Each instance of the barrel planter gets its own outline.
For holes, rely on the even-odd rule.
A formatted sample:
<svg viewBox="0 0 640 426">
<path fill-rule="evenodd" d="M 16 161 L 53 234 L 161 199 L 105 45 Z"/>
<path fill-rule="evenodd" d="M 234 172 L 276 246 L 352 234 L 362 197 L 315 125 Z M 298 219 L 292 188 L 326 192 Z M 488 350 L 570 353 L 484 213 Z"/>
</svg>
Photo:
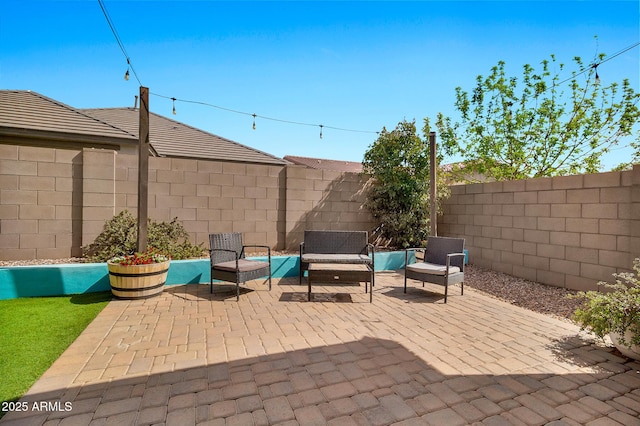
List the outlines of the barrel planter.
<svg viewBox="0 0 640 426">
<path fill-rule="evenodd" d="M 119 299 L 142 299 L 157 296 L 163 292 L 168 272 L 170 261 L 168 260 L 164 262 L 139 265 L 122 265 L 117 263 L 107 262 L 109 273 L 109 277 L 112 294 Z"/>
</svg>

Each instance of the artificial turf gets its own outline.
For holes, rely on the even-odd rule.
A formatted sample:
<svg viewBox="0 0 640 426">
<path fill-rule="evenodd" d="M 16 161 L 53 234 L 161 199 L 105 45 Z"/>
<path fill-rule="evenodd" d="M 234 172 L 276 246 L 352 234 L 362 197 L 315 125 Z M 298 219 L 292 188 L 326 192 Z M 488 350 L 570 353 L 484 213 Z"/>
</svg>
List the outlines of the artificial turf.
<svg viewBox="0 0 640 426">
<path fill-rule="evenodd" d="M 16 400 L 22 396 L 29 388 L 67 348 L 107 304 L 112 298 L 110 291 L 69 296 L 53 297 L 23 298 L 0 301 L 0 402 Z M 4 414 L 0 409 L 0 418 Z"/>
</svg>

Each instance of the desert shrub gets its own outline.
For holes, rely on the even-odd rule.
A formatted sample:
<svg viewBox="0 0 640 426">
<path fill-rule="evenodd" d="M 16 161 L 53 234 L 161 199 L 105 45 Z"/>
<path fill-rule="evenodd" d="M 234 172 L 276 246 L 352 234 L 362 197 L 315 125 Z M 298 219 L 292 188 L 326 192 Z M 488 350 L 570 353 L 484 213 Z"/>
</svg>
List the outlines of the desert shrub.
<svg viewBox="0 0 640 426">
<path fill-rule="evenodd" d="M 103 230 L 89 246 L 83 247 L 83 255 L 92 262 L 105 262 L 113 257 L 129 255 L 135 252 L 137 248 L 137 221 L 128 210 L 124 210 L 105 223 Z M 201 257 L 204 253 L 203 243 L 195 245 L 190 242 L 189 235 L 177 218 L 169 222 L 159 222 L 149 219 L 147 240 L 149 247 L 153 247 L 159 251 L 167 254 L 174 260 Z"/>
</svg>

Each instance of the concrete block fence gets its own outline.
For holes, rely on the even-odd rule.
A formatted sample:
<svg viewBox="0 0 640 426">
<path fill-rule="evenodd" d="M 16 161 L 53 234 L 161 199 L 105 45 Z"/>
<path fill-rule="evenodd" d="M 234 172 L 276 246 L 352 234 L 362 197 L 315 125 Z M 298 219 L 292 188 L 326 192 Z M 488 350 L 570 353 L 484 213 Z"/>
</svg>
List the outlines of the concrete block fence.
<svg viewBox="0 0 640 426">
<path fill-rule="evenodd" d="M 617 172 L 453 186 L 451 198 L 444 203 L 444 214 L 439 225 L 439 234 L 465 237 L 471 263 L 494 270 L 546 284 L 580 290 L 596 289 L 599 280 L 613 281 L 612 273 L 630 271 L 634 257 L 640 256 L 640 166 L 636 165 L 632 171 Z"/>
<path fill-rule="evenodd" d="M 275 249 L 297 249 L 305 229 L 352 229 L 369 231 L 374 228 L 371 215 L 363 209 L 363 178 L 356 174 L 321 171 L 294 165 L 283 166 L 188 159 L 151 157 L 149 164 L 149 215 L 152 219 L 169 221 L 178 216 L 196 244 L 202 242 L 208 247 L 208 234 L 219 232 L 243 232 L 245 243 L 267 245 Z M 137 213 L 137 156 L 106 149 L 63 149 L 0 144 L 0 260 L 63 258 L 81 255 L 81 247 L 92 242 L 102 230 L 105 222 L 124 209 Z"/>
<path fill-rule="evenodd" d="M 546 284 L 574 289 L 593 289 L 599 280 L 611 280 L 611 273 L 629 270 L 635 257 L 640 256 L 640 165 L 630 171 L 453 186 L 451 198 L 444 202 L 444 215 L 439 218 L 439 235 L 465 237 L 471 263 Z M 363 206 L 368 178 L 357 174 L 313 169 L 296 165 L 269 165 L 188 159 L 151 157 L 149 176 L 149 216 L 156 220 L 180 219 L 195 242 L 208 244 L 208 234 L 218 232 L 242 232 L 247 244 L 265 244 L 277 250 L 297 250 L 305 229 L 356 230 L 371 231 L 376 226 L 370 214 Z M 135 215 L 137 206 L 137 155 L 105 149 L 66 149 L 0 144 L 0 260 L 62 258 L 81 255 L 81 247 L 92 242 L 101 231 L 105 222 L 125 208 Z"/>
</svg>

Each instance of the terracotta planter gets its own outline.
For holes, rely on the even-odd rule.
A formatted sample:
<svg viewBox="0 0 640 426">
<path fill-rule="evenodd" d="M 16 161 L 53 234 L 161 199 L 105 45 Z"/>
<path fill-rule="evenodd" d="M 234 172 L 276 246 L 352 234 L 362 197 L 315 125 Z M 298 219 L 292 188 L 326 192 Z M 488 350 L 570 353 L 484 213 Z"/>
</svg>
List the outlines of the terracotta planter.
<svg viewBox="0 0 640 426">
<path fill-rule="evenodd" d="M 123 299 L 143 299 L 160 295 L 163 291 L 169 269 L 170 261 L 166 261 L 161 263 L 155 263 L 143 265 L 124 265 L 107 262 L 112 293 L 116 298 Z"/>
<path fill-rule="evenodd" d="M 636 345 L 632 345 L 631 348 L 620 343 L 619 340 L 620 335 L 616 333 L 610 333 L 609 335 L 615 347 L 624 355 L 628 357 L 633 359 L 640 360 L 640 346 Z M 631 331 L 627 330 L 624 336 L 626 342 L 630 341 L 633 335 Z"/>
</svg>

